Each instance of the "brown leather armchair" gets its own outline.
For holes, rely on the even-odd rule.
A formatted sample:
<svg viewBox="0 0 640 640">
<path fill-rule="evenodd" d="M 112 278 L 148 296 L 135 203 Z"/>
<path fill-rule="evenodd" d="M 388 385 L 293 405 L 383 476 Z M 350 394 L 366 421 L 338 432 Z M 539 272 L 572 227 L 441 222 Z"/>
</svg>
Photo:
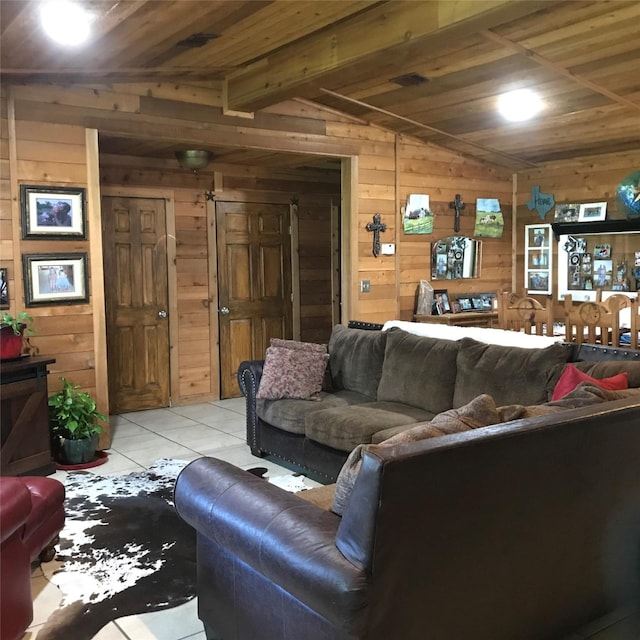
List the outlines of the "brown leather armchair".
<svg viewBox="0 0 640 640">
<path fill-rule="evenodd" d="M 64 485 L 55 479 L 42 477 L 1 477 L 0 483 L 0 637 L 4 640 L 19 640 L 33 619 L 31 591 L 31 563 L 39 559 L 45 561 L 53 559 L 55 552 L 54 547 L 64 523 Z"/>
<path fill-rule="evenodd" d="M 606 411 L 582 408 L 367 452 L 342 518 L 223 461 L 207 458 L 196 460 L 182 471 L 175 486 L 175 504 L 180 515 L 197 530 L 198 544 L 198 610 L 209 640 L 426 640 L 546 640 L 568 636 L 621 604 L 612 585 L 626 581 L 625 571 L 638 566 L 624 541 L 638 516 L 640 489 L 640 398 L 608 402 Z"/>
</svg>

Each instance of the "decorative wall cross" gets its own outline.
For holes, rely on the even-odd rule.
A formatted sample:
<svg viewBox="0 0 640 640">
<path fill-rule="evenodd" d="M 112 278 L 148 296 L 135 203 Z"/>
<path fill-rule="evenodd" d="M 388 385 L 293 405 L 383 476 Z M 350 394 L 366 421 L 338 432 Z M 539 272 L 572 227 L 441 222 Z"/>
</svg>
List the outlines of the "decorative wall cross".
<svg viewBox="0 0 640 640">
<path fill-rule="evenodd" d="M 367 231 L 373 232 L 373 250 L 372 252 L 374 257 L 378 257 L 380 253 L 381 249 L 380 240 L 380 232 L 384 232 L 387 228 L 386 224 L 381 222 L 381 215 L 378 213 L 373 216 L 373 223 L 367 223 L 366 227 Z"/>
<path fill-rule="evenodd" d="M 454 231 L 457 232 L 460 230 L 460 211 L 465 208 L 465 205 L 460 194 L 455 194 L 455 200 L 449 203 L 449 208 L 455 209 L 454 226 Z"/>
</svg>

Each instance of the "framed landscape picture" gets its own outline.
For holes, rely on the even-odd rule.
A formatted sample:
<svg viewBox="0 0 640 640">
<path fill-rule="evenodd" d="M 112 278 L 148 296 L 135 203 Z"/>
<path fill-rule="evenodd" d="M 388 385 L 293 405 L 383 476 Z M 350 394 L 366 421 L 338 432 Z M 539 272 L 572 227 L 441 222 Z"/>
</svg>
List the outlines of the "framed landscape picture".
<svg viewBox="0 0 640 640">
<path fill-rule="evenodd" d="M 86 232 L 85 189 L 81 188 L 57 187 L 53 188 L 36 186 L 20 185 L 20 195 L 22 218 L 22 238 L 27 239 L 86 239 Z"/>
<path fill-rule="evenodd" d="M 27 307 L 33 306 L 44 305 L 84 303 L 88 302 L 87 253 L 71 253 L 69 254 L 23 254 L 23 263 L 25 290 L 25 303 Z"/>
</svg>

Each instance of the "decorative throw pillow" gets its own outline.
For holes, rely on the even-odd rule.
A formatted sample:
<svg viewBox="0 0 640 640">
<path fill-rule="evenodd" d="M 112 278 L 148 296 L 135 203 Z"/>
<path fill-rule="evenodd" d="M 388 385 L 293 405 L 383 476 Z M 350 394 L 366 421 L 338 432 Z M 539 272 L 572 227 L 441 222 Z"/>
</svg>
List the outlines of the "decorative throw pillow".
<svg viewBox="0 0 640 640">
<path fill-rule="evenodd" d="M 267 350 L 260 383 L 256 397 L 260 399 L 272 399 L 289 398 L 312 399 L 321 391 L 324 376 L 329 356 L 324 345 L 277 339 L 273 338 Z"/>
<path fill-rule="evenodd" d="M 552 397 L 552 401 L 559 400 L 575 389 L 581 382 L 588 382 L 606 390 L 623 390 L 628 388 L 628 375 L 626 371 L 607 378 L 598 379 L 594 378 L 579 370 L 572 364 L 567 364 L 556 385 Z"/>
<path fill-rule="evenodd" d="M 338 476 L 331 510 L 338 515 L 342 515 L 351 494 L 366 451 L 375 451 L 380 448 L 392 446 L 459 432 L 499 423 L 500 419 L 494 400 L 488 395 L 480 395 L 464 406 L 457 409 L 451 409 L 435 416 L 430 422 L 417 424 L 406 431 L 397 434 L 377 445 L 367 444 L 358 445 L 351 453 L 342 468 Z"/>
</svg>

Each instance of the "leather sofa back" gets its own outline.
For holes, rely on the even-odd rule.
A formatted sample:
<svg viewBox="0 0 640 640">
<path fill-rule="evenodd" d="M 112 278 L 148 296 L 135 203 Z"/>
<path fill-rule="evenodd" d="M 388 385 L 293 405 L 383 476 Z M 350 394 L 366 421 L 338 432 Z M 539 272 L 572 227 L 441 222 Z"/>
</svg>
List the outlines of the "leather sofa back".
<svg viewBox="0 0 640 640">
<path fill-rule="evenodd" d="M 336 545 L 350 561 L 370 574 L 369 627 L 376 632 L 366 637 L 496 640 L 536 640 L 563 636 L 612 609 L 615 593 L 611 586 L 628 580 L 629 526 L 638 520 L 640 501 L 640 399 L 610 402 L 606 411 L 578 409 L 367 453 L 337 533 Z M 640 530 L 634 539 L 636 554 Z"/>
</svg>

